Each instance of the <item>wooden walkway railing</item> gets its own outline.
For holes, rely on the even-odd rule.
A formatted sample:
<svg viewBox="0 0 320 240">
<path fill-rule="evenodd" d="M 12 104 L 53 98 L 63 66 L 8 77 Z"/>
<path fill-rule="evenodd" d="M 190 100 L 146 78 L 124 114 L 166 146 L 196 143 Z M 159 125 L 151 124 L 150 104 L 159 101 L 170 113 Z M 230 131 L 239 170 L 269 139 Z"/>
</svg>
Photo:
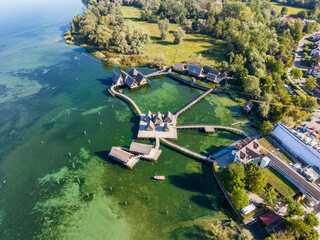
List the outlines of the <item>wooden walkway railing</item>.
<svg viewBox="0 0 320 240">
<path fill-rule="evenodd" d="M 211 163 L 214 161 L 209 157 L 207 157 L 200 154 L 192 151 L 169 141 L 163 138 L 159 139 L 165 144 L 170 147 L 187 155 L 203 161 L 207 163 Z"/>
<path fill-rule="evenodd" d="M 176 120 L 178 117 L 178 116 L 187 110 L 200 101 L 209 94 L 210 94 L 212 90 L 210 87 L 210 89 L 206 91 L 206 92 L 201 95 L 185 106 L 177 112 L 175 114 Z"/>
<path fill-rule="evenodd" d="M 110 89 L 111 93 L 112 93 L 116 96 L 125 100 L 131 104 L 134 108 L 140 117 L 142 114 L 142 113 L 137 104 L 129 97 L 124 94 L 120 93 L 115 90 L 116 87 L 118 87 L 118 85 L 114 85 L 110 87 Z"/>
<path fill-rule="evenodd" d="M 147 75 L 144 76 L 147 78 L 149 78 L 161 76 L 165 76 L 169 74 L 169 71 L 168 73 L 166 68 L 165 70 L 161 70 L 154 72 L 151 73 Z"/>
<path fill-rule="evenodd" d="M 160 147 L 160 140 L 157 136 L 156 139 L 156 144 L 155 149 L 159 149 Z"/>
<path fill-rule="evenodd" d="M 242 130 L 236 128 L 224 126 L 218 125 L 184 125 L 182 126 L 176 126 L 176 129 L 179 130 L 197 129 L 205 129 L 207 127 L 211 127 L 215 129 L 224 130 L 235 132 L 245 137 L 249 137 L 249 135 L 245 132 Z"/>
</svg>

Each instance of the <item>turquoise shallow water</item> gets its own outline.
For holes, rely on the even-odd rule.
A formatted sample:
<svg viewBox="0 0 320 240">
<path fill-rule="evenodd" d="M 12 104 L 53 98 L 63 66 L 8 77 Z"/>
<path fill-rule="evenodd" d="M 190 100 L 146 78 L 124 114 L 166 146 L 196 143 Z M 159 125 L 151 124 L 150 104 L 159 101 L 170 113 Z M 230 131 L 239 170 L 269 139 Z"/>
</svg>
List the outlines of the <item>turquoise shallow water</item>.
<svg viewBox="0 0 320 240">
<path fill-rule="evenodd" d="M 35 0 L 29 1 L 15 0 L 6 3 L 0 11 L 0 59 L 6 59 L 0 62 L 0 180 L 7 183 L 0 183 L 0 239 L 196 239 L 204 237 L 200 227 L 194 227 L 198 220 L 222 219 L 229 216 L 229 212 L 221 202 L 221 195 L 212 176 L 210 167 L 162 146 L 163 152 L 158 163 L 140 162 L 134 170 L 130 171 L 110 161 L 106 156 L 112 146 L 129 146 L 137 128 L 137 117 L 126 103 L 118 99 L 110 98 L 107 92 L 110 81 L 112 66 L 103 66 L 98 60 L 89 58 L 81 48 L 65 44 L 61 37 L 73 16 L 82 11 L 83 5 L 80 0 L 53 0 L 45 1 Z M 202 93 L 165 78 L 152 79 L 150 86 L 134 91 L 124 91 L 135 100 L 143 111 L 175 111 Z M 178 124 L 199 123 L 222 124 L 229 125 L 237 121 L 233 116 L 240 114 L 240 107 L 226 96 L 218 96 L 212 95 L 181 116 Z M 191 131 L 179 133 L 178 143 L 191 149 L 206 154 L 212 154 L 240 137 L 224 132 L 219 132 L 209 135 Z M 160 182 L 150 180 L 153 175 L 165 175 L 167 180 Z M 148 68 L 140 70 L 145 73 L 149 72 Z M 3 9 L 13 9 L 10 13 Z M 88 135 L 83 134 L 84 129 Z"/>
</svg>

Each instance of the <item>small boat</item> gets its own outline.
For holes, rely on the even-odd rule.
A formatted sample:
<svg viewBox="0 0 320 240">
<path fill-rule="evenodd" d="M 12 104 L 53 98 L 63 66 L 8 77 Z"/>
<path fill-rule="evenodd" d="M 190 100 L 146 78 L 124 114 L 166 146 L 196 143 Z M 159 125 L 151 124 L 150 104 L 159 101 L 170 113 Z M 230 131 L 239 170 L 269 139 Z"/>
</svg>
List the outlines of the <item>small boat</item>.
<svg viewBox="0 0 320 240">
<path fill-rule="evenodd" d="M 153 178 L 156 180 L 165 180 L 165 176 L 154 176 Z"/>
</svg>

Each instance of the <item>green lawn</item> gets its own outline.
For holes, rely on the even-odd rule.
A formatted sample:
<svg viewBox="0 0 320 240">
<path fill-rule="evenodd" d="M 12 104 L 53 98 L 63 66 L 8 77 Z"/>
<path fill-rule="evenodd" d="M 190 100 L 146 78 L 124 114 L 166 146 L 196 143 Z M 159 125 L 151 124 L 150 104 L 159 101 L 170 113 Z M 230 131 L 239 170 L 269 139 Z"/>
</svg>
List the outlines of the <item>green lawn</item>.
<svg viewBox="0 0 320 240">
<path fill-rule="evenodd" d="M 274 2 L 269 2 L 276 7 L 279 12 L 280 13 L 283 7 L 287 7 L 288 8 L 288 12 L 287 15 L 295 15 L 304 10 L 308 10 L 309 9 L 294 7 L 285 5 L 285 4 Z"/>
<path fill-rule="evenodd" d="M 267 138 L 263 138 L 258 140 L 261 145 L 269 151 L 273 151 L 280 157 L 284 160 L 289 163 L 292 163 L 292 160 L 286 155 L 282 152 L 278 150 L 277 151 L 277 146 L 270 140 Z"/>
<path fill-rule="evenodd" d="M 145 31 L 150 33 L 150 43 L 148 44 L 146 53 L 150 58 L 154 57 L 159 53 L 163 53 L 168 61 L 168 65 L 173 65 L 174 63 L 187 62 L 193 62 L 205 64 L 212 66 L 218 66 L 221 61 L 225 60 L 227 45 L 224 41 L 211 38 L 203 34 L 187 34 L 182 43 L 178 45 L 172 43 L 174 39 L 173 31 L 180 26 L 176 24 L 170 24 L 170 33 L 168 39 L 164 40 L 160 39 L 160 32 L 157 23 L 150 23 L 140 20 L 140 9 L 134 7 L 122 6 L 121 9 L 127 25 L 132 29 L 138 27 L 143 28 Z M 210 49 L 215 49 L 215 54 L 207 55 L 201 52 Z M 203 57 L 199 56 L 200 53 Z"/>
<path fill-rule="evenodd" d="M 274 189 L 280 193 L 282 195 L 286 197 L 286 196 L 290 196 L 291 197 L 297 193 L 298 191 L 288 180 L 283 177 L 278 173 L 270 167 L 268 167 L 262 170 L 262 171 L 267 179 L 267 181 L 270 185 L 274 187 Z"/>
</svg>

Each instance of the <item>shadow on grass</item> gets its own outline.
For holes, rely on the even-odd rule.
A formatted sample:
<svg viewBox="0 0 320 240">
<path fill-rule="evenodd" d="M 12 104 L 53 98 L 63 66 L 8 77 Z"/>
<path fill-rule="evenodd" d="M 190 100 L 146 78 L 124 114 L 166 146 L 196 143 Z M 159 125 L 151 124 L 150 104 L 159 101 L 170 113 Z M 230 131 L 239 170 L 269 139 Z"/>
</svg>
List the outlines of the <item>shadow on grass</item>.
<svg viewBox="0 0 320 240">
<path fill-rule="evenodd" d="M 190 201 L 203 208 L 205 208 L 209 210 L 217 210 L 215 206 L 217 206 L 217 202 L 216 198 L 211 196 L 205 195 L 193 195 L 192 197 L 191 195 Z"/>
</svg>

